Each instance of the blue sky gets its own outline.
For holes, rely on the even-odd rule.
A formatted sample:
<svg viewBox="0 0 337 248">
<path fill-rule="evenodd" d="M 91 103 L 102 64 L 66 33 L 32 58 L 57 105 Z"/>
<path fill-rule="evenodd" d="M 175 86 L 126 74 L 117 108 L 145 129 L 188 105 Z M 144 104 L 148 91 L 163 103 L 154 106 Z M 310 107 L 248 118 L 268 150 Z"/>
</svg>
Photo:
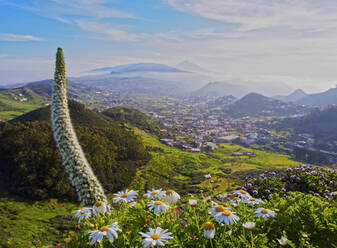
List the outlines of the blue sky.
<svg viewBox="0 0 337 248">
<path fill-rule="evenodd" d="M 53 76 L 54 59 L 56 48 L 61 45 L 65 52 L 68 74 L 74 76 L 95 68 L 128 63 L 147 62 L 154 62 L 174 65 L 184 60 L 188 60 L 220 75 L 224 78 L 244 78 L 255 81 L 267 81 L 272 83 L 283 82 L 307 89 L 326 89 L 336 84 L 337 72 L 337 1 L 331 0 L 155 0 L 0 0 L 0 84 L 16 83 L 49 78 Z"/>
</svg>

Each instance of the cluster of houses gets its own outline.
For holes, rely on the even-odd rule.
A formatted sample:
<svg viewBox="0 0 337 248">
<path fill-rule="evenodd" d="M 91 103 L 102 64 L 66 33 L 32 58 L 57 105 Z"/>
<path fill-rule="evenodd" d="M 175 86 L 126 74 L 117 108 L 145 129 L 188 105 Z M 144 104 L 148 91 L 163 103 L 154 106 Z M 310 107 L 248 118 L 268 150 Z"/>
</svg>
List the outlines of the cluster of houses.
<svg viewBox="0 0 337 248">
<path fill-rule="evenodd" d="M 16 94 L 12 92 L 7 93 L 13 98 L 13 100 L 17 101 L 22 102 L 28 101 L 28 98 L 27 98 L 20 93 Z"/>
<path fill-rule="evenodd" d="M 171 139 L 163 138 L 161 141 L 166 144 L 186 150 L 194 152 L 199 152 L 203 149 L 216 149 L 218 144 L 225 143 L 242 143 L 246 144 L 263 143 L 273 142 L 278 137 L 274 137 L 267 128 L 264 128 L 259 125 L 262 121 L 265 121 L 267 117 L 247 117 L 236 119 L 229 117 L 218 118 L 215 116 L 193 116 L 189 117 L 187 116 L 180 118 L 176 116 L 166 116 L 158 115 L 154 113 L 150 113 L 150 116 L 161 123 L 162 131 L 165 133 L 170 133 L 177 137 L 184 137 L 187 139 Z"/>
</svg>

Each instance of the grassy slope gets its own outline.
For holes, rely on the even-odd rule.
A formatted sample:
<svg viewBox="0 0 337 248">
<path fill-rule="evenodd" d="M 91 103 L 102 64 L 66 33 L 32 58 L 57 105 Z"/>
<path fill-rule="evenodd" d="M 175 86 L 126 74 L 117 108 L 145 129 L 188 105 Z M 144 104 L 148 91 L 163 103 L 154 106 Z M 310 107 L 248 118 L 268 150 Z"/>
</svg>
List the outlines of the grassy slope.
<svg viewBox="0 0 337 248">
<path fill-rule="evenodd" d="M 73 209 L 79 208 L 78 206 L 72 203 L 62 203 L 52 199 L 40 202 L 28 202 L 17 198 L 2 196 L 0 198 L 0 247 L 19 248 L 42 247 L 51 247 L 63 243 L 66 238 L 74 231 L 76 222 L 73 221 L 69 215 Z"/>
<path fill-rule="evenodd" d="M 136 188 L 143 189 L 146 183 L 148 188 L 153 186 L 167 188 L 172 188 L 186 193 L 192 190 L 199 193 L 201 188 L 207 188 L 204 178 L 204 174 L 211 173 L 214 181 L 214 186 L 221 190 L 231 190 L 237 181 L 233 173 L 258 169 L 279 168 L 298 165 L 298 163 L 291 160 L 285 155 L 254 150 L 231 144 L 224 144 L 215 152 L 208 154 L 197 154 L 185 152 L 175 148 L 164 145 L 156 137 L 138 129 L 134 128 L 135 132 L 140 135 L 144 143 L 151 151 L 152 158 L 149 163 L 138 170 L 137 175 L 132 184 L 129 188 Z M 27 202 L 19 199 L 0 196 L 0 247 L 48 247 L 62 243 L 69 235 L 69 231 L 74 230 L 75 226 L 75 222 L 59 216 L 69 216 L 72 210 L 77 208 L 78 206 L 72 203 L 62 203 L 52 200 L 41 202 Z M 254 152 L 256 156 L 251 158 L 246 156 L 236 157 L 232 157 L 231 154 L 238 151 L 243 152 Z M 219 169 L 231 169 L 231 174 L 226 174 Z"/>
<path fill-rule="evenodd" d="M 24 88 L 20 89 L 6 90 L 0 90 L 0 119 L 5 120 L 9 120 L 15 117 L 23 114 L 38 108 L 40 108 L 43 103 L 47 102 L 47 99 L 36 94 L 32 91 L 28 89 Z M 14 100 L 14 96 L 9 95 L 9 92 L 15 94 L 16 97 L 21 98 L 27 97 L 27 101 L 21 102 L 17 100 Z M 23 95 L 22 97 L 19 97 L 19 93 Z"/>
<path fill-rule="evenodd" d="M 209 154 L 196 154 L 182 151 L 176 148 L 167 146 L 161 143 L 156 137 L 139 130 L 135 129 L 142 139 L 145 145 L 151 149 L 152 158 L 147 165 L 139 169 L 136 177 L 133 183 L 134 187 L 142 188 L 146 181 L 149 188 L 153 186 L 167 187 L 169 185 L 172 187 L 177 186 L 176 190 L 185 191 L 189 191 L 189 186 L 194 186 L 198 189 L 206 187 L 203 175 L 212 173 L 215 186 L 220 190 L 229 190 L 233 188 L 238 181 L 235 175 L 242 172 L 259 169 L 262 170 L 266 169 L 292 167 L 300 164 L 292 160 L 286 155 L 255 150 L 242 147 L 242 146 L 230 144 L 222 144 L 221 148 Z M 230 156 L 234 152 L 252 152 L 256 155 L 253 157 L 244 156 L 236 157 Z M 229 175 L 222 171 L 230 168 Z"/>
</svg>

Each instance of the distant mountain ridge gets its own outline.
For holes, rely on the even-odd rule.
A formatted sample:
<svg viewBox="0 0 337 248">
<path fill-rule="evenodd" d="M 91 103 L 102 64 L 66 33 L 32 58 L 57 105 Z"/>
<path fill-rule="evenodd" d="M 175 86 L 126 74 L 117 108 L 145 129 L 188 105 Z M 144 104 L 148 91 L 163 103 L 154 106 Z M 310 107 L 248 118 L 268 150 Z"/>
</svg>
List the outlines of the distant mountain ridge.
<svg viewBox="0 0 337 248">
<path fill-rule="evenodd" d="M 286 96 L 277 96 L 273 97 L 273 98 L 284 101 L 289 102 L 296 102 L 300 100 L 306 96 L 309 95 L 301 89 L 298 89 L 296 90 L 290 94 Z"/>
<path fill-rule="evenodd" d="M 313 109 L 308 115 L 298 118 L 294 118 L 286 119 L 280 122 L 275 124 L 276 129 L 283 131 L 287 131 L 294 132 L 296 135 L 301 134 L 309 134 L 313 136 L 315 141 L 314 144 L 315 148 L 337 152 L 337 131 L 337 106 L 331 106 L 320 109 L 318 108 Z"/>
<path fill-rule="evenodd" d="M 206 72 L 208 71 L 204 69 L 197 65 L 190 62 L 186 60 L 187 61 L 182 61 L 182 62 L 174 66 L 174 67 L 185 71 L 194 72 Z"/>
<path fill-rule="evenodd" d="M 336 88 L 332 88 L 322 93 L 310 94 L 298 100 L 297 103 L 300 104 L 312 106 L 318 106 L 333 105 L 337 105 L 337 86 Z"/>
<path fill-rule="evenodd" d="M 308 112 L 307 108 L 300 106 L 295 105 L 297 104 L 292 103 L 288 103 L 268 97 L 262 95 L 257 93 L 249 93 L 240 99 L 231 104 L 224 107 L 224 112 L 230 115 L 235 117 L 248 116 L 272 116 L 270 115 L 279 116 L 284 116 L 296 114 L 302 114 Z"/>
<path fill-rule="evenodd" d="M 248 93 L 248 91 L 246 90 L 240 85 L 230 83 L 222 82 L 212 82 L 207 84 L 201 88 L 191 93 L 191 96 L 198 97 L 222 97 L 228 95 L 232 95 L 236 97 L 240 97 Z"/>
<path fill-rule="evenodd" d="M 109 72 L 113 74 L 114 73 L 120 73 L 141 72 L 183 72 L 185 71 L 173 67 L 162 64 L 152 63 L 138 63 L 134 64 L 128 64 L 110 67 L 98 68 L 91 71 L 92 72 Z"/>
</svg>

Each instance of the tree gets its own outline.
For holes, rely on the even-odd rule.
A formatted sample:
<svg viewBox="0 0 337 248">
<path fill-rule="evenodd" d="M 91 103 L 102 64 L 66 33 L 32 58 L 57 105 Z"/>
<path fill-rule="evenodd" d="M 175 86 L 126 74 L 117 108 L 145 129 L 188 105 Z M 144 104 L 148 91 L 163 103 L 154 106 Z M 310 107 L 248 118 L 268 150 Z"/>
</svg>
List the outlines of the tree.
<svg viewBox="0 0 337 248">
<path fill-rule="evenodd" d="M 68 102 L 66 94 L 66 87 L 65 66 L 63 52 L 61 48 L 58 48 L 56 56 L 56 64 L 53 89 L 51 109 L 51 120 L 54 138 L 56 142 L 57 147 L 60 152 L 62 159 L 62 163 L 68 175 L 70 180 L 76 191 L 79 199 L 83 205 L 87 206 L 94 205 L 97 201 L 102 201 L 108 206 L 108 203 L 102 187 L 92 170 L 85 156 L 79 143 L 71 121 L 68 106 Z"/>
</svg>

